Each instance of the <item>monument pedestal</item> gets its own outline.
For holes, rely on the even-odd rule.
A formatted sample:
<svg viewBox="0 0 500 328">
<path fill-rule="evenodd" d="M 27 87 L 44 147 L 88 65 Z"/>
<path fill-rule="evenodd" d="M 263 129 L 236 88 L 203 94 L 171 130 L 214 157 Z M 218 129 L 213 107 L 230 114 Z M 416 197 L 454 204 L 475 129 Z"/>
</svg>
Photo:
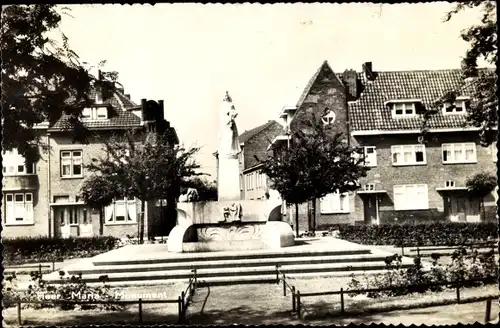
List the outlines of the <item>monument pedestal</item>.
<svg viewBox="0 0 500 328">
<path fill-rule="evenodd" d="M 249 200 L 237 202 L 232 201 L 185 203 L 180 203 L 178 209 L 178 224 L 171 232 L 167 242 L 168 252 L 190 252 L 213 251 L 241 250 L 274 249 L 294 245 L 294 236 L 290 225 L 281 221 L 269 221 L 269 215 L 276 207 L 281 206 L 280 201 L 258 200 Z M 232 208 L 236 210 L 232 212 L 226 210 Z M 239 206 L 240 212 L 235 213 Z"/>
<path fill-rule="evenodd" d="M 218 201 L 233 200 L 240 200 L 240 178 L 239 162 L 238 155 L 227 155 L 225 156 L 219 155 L 218 160 Z"/>
</svg>

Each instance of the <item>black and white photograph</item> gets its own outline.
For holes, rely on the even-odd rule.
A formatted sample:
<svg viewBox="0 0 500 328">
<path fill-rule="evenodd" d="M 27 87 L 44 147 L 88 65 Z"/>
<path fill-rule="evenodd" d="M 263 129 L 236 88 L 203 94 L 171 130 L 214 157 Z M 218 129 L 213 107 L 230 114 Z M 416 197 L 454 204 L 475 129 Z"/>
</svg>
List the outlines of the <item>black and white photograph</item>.
<svg viewBox="0 0 500 328">
<path fill-rule="evenodd" d="M 3 247 L 2 326 L 161 325 L 333 325 L 364 324 L 443 325 L 499 323 L 498 137 L 497 58 L 497 1 L 478 0 L 457 2 L 297 3 L 14 4 L 1 6 L 2 168 L 1 241 Z"/>
</svg>

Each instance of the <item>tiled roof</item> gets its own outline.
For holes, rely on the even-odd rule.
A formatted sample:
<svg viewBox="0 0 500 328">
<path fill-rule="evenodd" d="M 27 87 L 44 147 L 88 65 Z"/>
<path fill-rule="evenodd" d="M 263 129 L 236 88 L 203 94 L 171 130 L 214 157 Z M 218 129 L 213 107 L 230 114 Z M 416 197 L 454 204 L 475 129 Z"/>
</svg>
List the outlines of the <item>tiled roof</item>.
<svg viewBox="0 0 500 328">
<path fill-rule="evenodd" d="M 246 131 L 239 135 L 239 139 L 238 137 L 240 143 L 244 143 L 250 139 L 257 135 L 262 131 L 273 124 L 277 123 L 276 121 L 272 120 L 271 120 L 267 122 L 250 130 Z"/>
<path fill-rule="evenodd" d="M 382 130 L 380 131 L 420 129 L 423 120 L 419 117 L 407 118 L 392 118 L 390 108 L 384 103 L 388 101 L 399 100 L 421 99 L 424 109 L 429 109 L 431 104 L 438 100 L 447 92 L 461 90 L 460 96 L 469 96 L 470 94 L 464 87 L 464 82 L 459 69 L 451 70 L 405 71 L 383 72 L 377 72 L 378 76 L 374 81 L 365 83 L 365 88 L 358 100 L 349 104 L 349 114 L 351 119 L 353 131 Z M 428 120 L 428 127 L 433 129 L 448 128 L 459 128 L 465 125 L 465 115 L 443 115 L 440 110 Z"/>
<path fill-rule="evenodd" d="M 116 113 L 105 120 L 93 120 L 85 121 L 84 124 L 88 129 L 123 129 L 135 127 L 140 127 L 141 123 L 140 118 L 131 112 L 118 110 Z M 67 127 L 68 120 L 70 116 L 63 113 L 63 116 L 53 125 L 48 129 L 49 132 L 52 131 L 64 129 Z"/>
<path fill-rule="evenodd" d="M 140 106 L 139 106 L 129 99 L 119 90 L 115 90 L 113 95 L 103 101 L 103 105 L 107 105 L 112 108 L 108 114 L 109 118 L 105 120 L 93 120 L 85 121 L 84 124 L 88 129 L 123 129 L 141 126 L 141 121 L 139 117 L 128 110 L 135 109 L 140 109 Z M 49 129 L 49 131 L 55 131 L 65 129 L 68 125 L 68 120 L 70 116 L 63 114 L 58 121 L 55 122 Z M 96 90 L 91 90 L 89 97 L 93 100 L 96 96 Z"/>
</svg>

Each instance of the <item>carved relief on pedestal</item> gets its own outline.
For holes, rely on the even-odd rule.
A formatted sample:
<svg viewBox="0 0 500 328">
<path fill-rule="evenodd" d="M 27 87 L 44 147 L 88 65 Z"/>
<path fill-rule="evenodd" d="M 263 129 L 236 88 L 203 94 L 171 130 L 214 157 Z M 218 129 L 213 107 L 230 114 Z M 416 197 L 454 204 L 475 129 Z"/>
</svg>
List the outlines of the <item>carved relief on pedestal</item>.
<svg viewBox="0 0 500 328">
<path fill-rule="evenodd" d="M 207 242 L 208 241 L 219 241 L 238 240 L 259 239 L 263 233 L 262 229 L 263 225 L 257 224 L 251 225 L 237 225 L 214 227 L 198 228 L 198 237 L 199 241 Z"/>
<path fill-rule="evenodd" d="M 233 203 L 230 206 L 222 208 L 222 214 L 221 218 L 218 222 L 241 222 L 242 212 L 242 208 L 240 204 Z"/>
</svg>

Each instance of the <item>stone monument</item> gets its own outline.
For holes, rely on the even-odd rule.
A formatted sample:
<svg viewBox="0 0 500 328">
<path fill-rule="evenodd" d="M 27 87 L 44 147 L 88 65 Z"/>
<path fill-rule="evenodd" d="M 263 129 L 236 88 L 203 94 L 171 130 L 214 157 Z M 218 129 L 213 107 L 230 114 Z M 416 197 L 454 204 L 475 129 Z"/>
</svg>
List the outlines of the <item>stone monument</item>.
<svg viewBox="0 0 500 328">
<path fill-rule="evenodd" d="M 254 200 L 240 200 L 240 194 L 239 163 L 238 156 L 241 151 L 236 122 L 237 112 L 227 91 L 219 110 L 219 117 L 220 121 L 217 152 L 218 160 L 218 201 L 178 203 L 177 214 L 177 224 L 171 232 L 168 238 L 167 244 L 169 252 L 191 252 L 237 250 L 266 249 L 274 249 L 294 245 L 294 237 L 292 229 L 288 223 L 281 221 L 269 221 L 271 212 L 282 205 L 280 199 Z"/>
</svg>

